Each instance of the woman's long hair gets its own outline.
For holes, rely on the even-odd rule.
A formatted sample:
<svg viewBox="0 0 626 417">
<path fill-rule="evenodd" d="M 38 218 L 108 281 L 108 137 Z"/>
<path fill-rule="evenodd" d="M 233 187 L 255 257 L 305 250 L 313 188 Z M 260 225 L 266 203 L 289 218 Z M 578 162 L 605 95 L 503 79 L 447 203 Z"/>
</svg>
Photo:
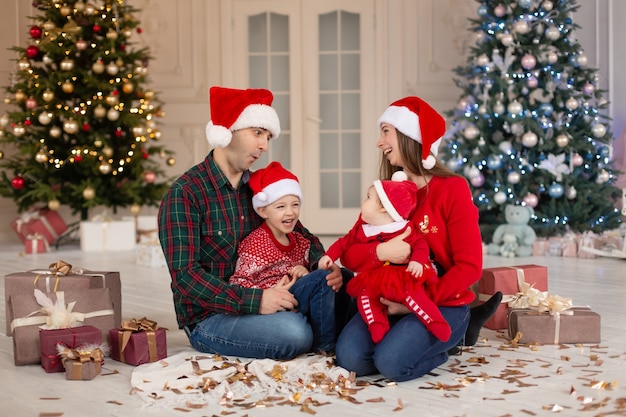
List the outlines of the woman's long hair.
<svg viewBox="0 0 626 417">
<path fill-rule="evenodd" d="M 417 141 L 412 139 L 396 129 L 399 149 L 402 159 L 405 164 L 404 170 L 420 176 L 432 175 L 435 176 L 444 177 L 461 176 L 452 171 L 437 158 L 433 168 L 429 169 L 424 168 L 422 164 L 422 145 Z M 394 172 L 401 170 L 403 168 L 391 165 L 385 155 L 381 153 L 381 161 L 379 169 L 379 179 L 390 179 Z"/>
</svg>

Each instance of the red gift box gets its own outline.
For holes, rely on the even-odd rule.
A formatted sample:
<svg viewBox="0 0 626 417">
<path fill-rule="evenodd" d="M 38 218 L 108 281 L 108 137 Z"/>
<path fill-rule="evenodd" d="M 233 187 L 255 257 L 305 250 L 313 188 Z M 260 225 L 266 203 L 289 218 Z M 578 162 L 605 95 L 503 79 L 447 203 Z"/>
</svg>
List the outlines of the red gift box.
<svg viewBox="0 0 626 417">
<path fill-rule="evenodd" d="M 47 241 L 39 234 L 33 235 L 28 235 L 24 243 L 25 251 L 26 254 L 44 253 L 49 251 L 49 245 Z"/>
<path fill-rule="evenodd" d="M 518 343 L 539 343 L 543 344 L 578 343 L 600 343 L 601 322 L 599 314 L 586 307 L 573 307 L 558 314 L 551 314 L 547 312 L 540 313 L 530 309 L 511 309 L 509 315 L 508 332 L 511 339 L 515 338 L 519 335 Z"/>
<path fill-rule="evenodd" d="M 49 373 L 66 371 L 57 348 L 58 343 L 69 349 L 75 349 L 85 345 L 92 345 L 99 346 L 102 342 L 102 332 L 97 328 L 93 326 L 80 326 L 72 328 L 62 329 L 40 330 L 39 335 L 41 351 L 41 364 L 45 371 Z"/>
<path fill-rule="evenodd" d="M 541 291 L 548 291 L 547 272 L 547 267 L 530 264 L 517 266 L 490 268 L 484 269 L 482 276 L 478 283 L 479 301 L 482 303 L 489 299 L 494 293 L 498 291 L 502 292 L 503 296 L 502 302 L 494 314 L 484 325 L 484 327 L 494 330 L 504 329 L 508 328 L 507 314 L 508 310 L 508 303 L 512 301 L 517 293 L 522 291 L 522 283 L 532 284 L 535 289 Z"/>
<path fill-rule="evenodd" d="M 12 222 L 11 226 L 22 242 L 26 241 L 28 235 L 40 234 L 49 244 L 53 244 L 68 228 L 64 221 L 57 212 L 46 208 L 38 210 L 24 213 Z"/>
<path fill-rule="evenodd" d="M 11 335 L 11 324 L 14 318 L 10 296 L 22 294 L 32 297 L 34 289 L 38 289 L 46 293 L 73 290 L 83 290 L 91 288 L 109 288 L 114 311 L 114 327 L 119 327 L 121 323 L 121 284 L 119 272 L 105 271 L 92 271 L 72 268 L 72 266 L 62 261 L 58 261 L 50 265 L 48 270 L 34 270 L 9 274 L 4 277 L 6 320 L 6 334 Z"/>
<path fill-rule="evenodd" d="M 11 324 L 13 342 L 14 364 L 19 365 L 37 364 L 41 362 L 41 353 L 39 332 L 40 326 L 46 323 L 47 315 L 38 312 L 42 307 L 37 301 L 33 293 L 29 295 L 11 295 L 11 308 L 14 319 Z M 54 303 L 61 292 L 64 296 L 65 303 L 75 302 L 72 312 L 77 314 L 78 318 L 82 319 L 80 325 L 89 325 L 98 328 L 102 334 L 102 340 L 106 340 L 109 330 L 114 328 L 114 313 L 108 287 L 78 291 L 66 291 L 46 294 Z"/>
<path fill-rule="evenodd" d="M 132 365 L 139 365 L 156 361 L 167 357 L 166 329 L 158 327 L 155 321 L 154 322 L 144 318 L 138 321 L 134 319 L 128 322 L 124 322 L 121 328 L 111 329 L 109 333 L 110 346 L 111 350 L 110 355 L 112 359 Z"/>
</svg>

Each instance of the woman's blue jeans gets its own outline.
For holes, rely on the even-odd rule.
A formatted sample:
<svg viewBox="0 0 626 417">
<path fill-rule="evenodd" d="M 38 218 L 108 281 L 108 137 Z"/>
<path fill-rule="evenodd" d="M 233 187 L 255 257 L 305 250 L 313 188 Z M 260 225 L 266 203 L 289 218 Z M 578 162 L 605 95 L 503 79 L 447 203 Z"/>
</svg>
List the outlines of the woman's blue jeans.
<svg viewBox="0 0 626 417">
<path fill-rule="evenodd" d="M 355 315 L 344 328 L 339 336 L 336 347 L 337 364 L 350 371 L 355 371 L 358 376 L 380 373 L 383 377 L 400 382 L 420 377 L 447 361 L 448 357 L 448 351 L 455 346 L 464 336 L 469 323 L 470 311 L 468 305 L 459 307 L 440 307 L 440 311 L 452 329 L 452 333 L 448 342 L 442 342 L 435 337 L 414 314 L 399 316 L 389 316 L 391 328 L 380 343 L 374 345 L 366 323 L 362 319 L 360 314 Z"/>
<path fill-rule="evenodd" d="M 290 290 L 298 301 L 297 312 L 279 312 L 267 315 L 257 314 L 236 315 L 232 314 L 215 314 L 198 323 L 190 334 L 186 328 L 192 346 L 200 352 L 254 358 L 289 359 L 313 350 L 333 351 L 336 337 L 335 316 L 335 292 L 326 283 L 327 270 L 316 270 L 296 281 Z"/>
</svg>

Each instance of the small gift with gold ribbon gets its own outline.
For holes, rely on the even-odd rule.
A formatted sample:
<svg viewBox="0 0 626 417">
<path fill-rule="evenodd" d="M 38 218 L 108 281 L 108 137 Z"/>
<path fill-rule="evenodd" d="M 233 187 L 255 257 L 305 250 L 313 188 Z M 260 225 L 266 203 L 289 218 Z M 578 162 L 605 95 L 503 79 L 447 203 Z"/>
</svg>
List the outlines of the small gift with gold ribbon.
<svg viewBox="0 0 626 417">
<path fill-rule="evenodd" d="M 480 304 L 486 301 L 499 290 L 504 295 L 501 304 L 498 308 L 495 313 L 484 325 L 484 327 L 494 330 L 506 329 L 508 325 L 507 314 L 510 302 L 521 302 L 520 295 L 530 295 L 530 292 L 535 291 L 543 292 L 548 290 L 548 272 L 546 267 L 532 264 L 507 267 L 487 268 L 483 270 L 482 276 L 478 283 L 478 297 Z"/>
<path fill-rule="evenodd" d="M 67 380 L 90 380 L 100 374 L 107 346 L 100 344 L 84 344 L 74 348 L 68 348 L 61 344 L 57 345 L 58 354 L 65 369 Z"/>
<path fill-rule="evenodd" d="M 133 365 L 139 365 L 156 361 L 167 357 L 166 328 L 160 328 L 157 323 L 144 317 L 140 319 L 132 319 L 128 321 L 124 321 L 119 329 L 111 329 L 109 332 L 109 338 L 111 346 L 111 358 L 118 361 Z"/>
<path fill-rule="evenodd" d="M 32 234 L 28 234 L 24 243 L 24 249 L 26 254 L 33 254 L 49 252 L 50 248 L 48 243 L 42 234 L 37 233 Z"/>
<path fill-rule="evenodd" d="M 78 349 L 82 346 L 87 345 L 102 345 L 102 333 L 97 327 L 87 325 L 72 328 L 45 330 L 39 331 L 39 338 L 41 349 L 41 364 L 45 371 L 49 373 L 58 372 L 64 372 L 64 367 L 61 356 L 59 356 L 59 346 L 65 350 Z"/>
<path fill-rule="evenodd" d="M 589 343 L 599 343 L 601 327 L 599 315 L 588 307 L 573 307 L 571 299 L 550 294 L 546 294 L 537 304 L 528 308 L 512 308 L 509 313 L 508 326 L 509 337 L 520 343 L 556 344 Z"/>
</svg>

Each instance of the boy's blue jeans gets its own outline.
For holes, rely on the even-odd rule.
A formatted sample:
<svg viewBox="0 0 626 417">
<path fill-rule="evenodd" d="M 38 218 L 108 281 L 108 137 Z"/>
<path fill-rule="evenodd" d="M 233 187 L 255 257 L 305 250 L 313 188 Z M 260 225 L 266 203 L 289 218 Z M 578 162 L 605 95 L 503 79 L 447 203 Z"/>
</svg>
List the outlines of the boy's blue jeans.
<svg viewBox="0 0 626 417">
<path fill-rule="evenodd" d="M 335 292 L 326 284 L 326 277 L 329 271 L 316 270 L 297 280 L 290 290 L 298 301 L 297 312 L 279 312 L 267 315 L 257 314 L 236 315 L 230 314 L 216 314 L 197 324 L 191 333 L 186 327 L 191 345 L 200 352 L 254 358 L 290 359 L 303 353 L 320 350 L 328 352 L 334 350 L 336 335 L 335 312 Z"/>
</svg>

